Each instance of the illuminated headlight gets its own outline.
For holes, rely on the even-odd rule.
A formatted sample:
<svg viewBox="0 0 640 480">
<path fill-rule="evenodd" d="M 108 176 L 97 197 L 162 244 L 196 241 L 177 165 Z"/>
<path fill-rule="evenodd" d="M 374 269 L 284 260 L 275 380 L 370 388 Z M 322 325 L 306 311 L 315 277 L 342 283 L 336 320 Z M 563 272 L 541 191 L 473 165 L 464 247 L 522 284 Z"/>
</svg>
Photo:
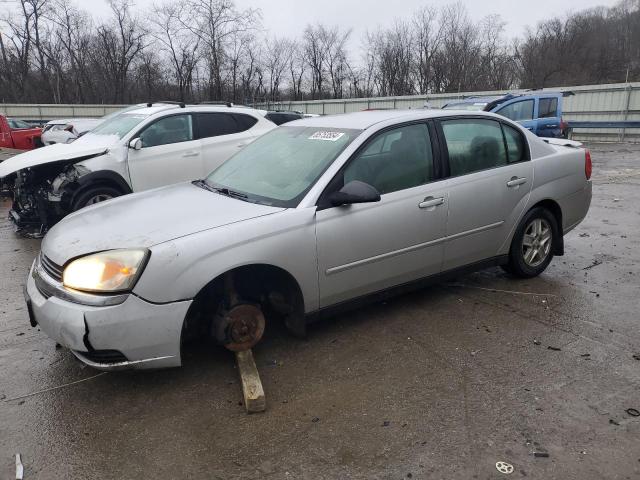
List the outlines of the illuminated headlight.
<svg viewBox="0 0 640 480">
<path fill-rule="evenodd" d="M 112 293 L 126 291 L 132 289 L 144 268 L 149 252 L 143 249 L 129 250 L 124 249 L 101 252 L 76 259 L 66 266 L 63 273 L 63 282 L 64 286 L 78 290 L 90 292 Z"/>
</svg>

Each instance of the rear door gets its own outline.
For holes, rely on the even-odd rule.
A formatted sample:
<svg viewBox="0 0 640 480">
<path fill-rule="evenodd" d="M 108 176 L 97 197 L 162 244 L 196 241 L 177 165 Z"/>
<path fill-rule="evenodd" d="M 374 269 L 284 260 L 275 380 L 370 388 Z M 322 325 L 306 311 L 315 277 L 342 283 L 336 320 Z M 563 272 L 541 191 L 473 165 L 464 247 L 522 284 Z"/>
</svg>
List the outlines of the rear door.
<svg viewBox="0 0 640 480">
<path fill-rule="evenodd" d="M 521 100 L 512 100 L 500 105 L 492 111 L 511 120 L 519 123 L 532 132 L 536 134 L 537 126 L 536 116 L 537 99 L 531 98 Z"/>
<path fill-rule="evenodd" d="M 239 113 L 225 112 L 203 112 L 194 114 L 197 136 L 200 140 L 202 148 L 202 177 L 206 176 L 259 135 L 250 129 L 259 121 L 253 116 Z"/>
<path fill-rule="evenodd" d="M 377 134 L 356 154 L 333 180 L 320 199 L 316 219 L 316 227 L 320 292 L 320 306 L 324 307 L 437 273 L 441 269 L 447 210 L 446 182 L 440 180 L 437 165 L 437 150 L 433 151 L 431 141 L 434 137 L 426 123 L 419 122 L 391 128 Z M 340 189 L 344 184 L 356 180 L 367 183 L 375 187 L 381 194 L 380 202 L 336 207 L 325 201 L 329 194 Z"/>
<path fill-rule="evenodd" d="M 136 136 L 142 140 L 142 146 L 141 150 L 128 149 L 128 161 L 130 176 L 134 191 L 140 191 L 189 180 L 202 178 L 202 163 L 200 142 L 194 138 L 193 127 L 193 119 L 191 114 L 177 114 L 161 118 L 146 126 Z"/>
<path fill-rule="evenodd" d="M 446 230 L 447 240 L 445 249 L 443 270 L 449 270 L 491 258 L 498 255 L 525 208 L 531 188 L 533 171 L 526 139 L 520 130 L 492 119 L 468 117 L 441 121 L 439 130 L 448 164 L 450 177 L 449 182 L 448 220 Z"/>
<path fill-rule="evenodd" d="M 549 97 L 540 97 L 538 100 L 537 125 L 536 134 L 541 137 L 549 137 L 556 138 L 561 136 L 560 100 L 559 96 L 551 96 Z"/>
</svg>

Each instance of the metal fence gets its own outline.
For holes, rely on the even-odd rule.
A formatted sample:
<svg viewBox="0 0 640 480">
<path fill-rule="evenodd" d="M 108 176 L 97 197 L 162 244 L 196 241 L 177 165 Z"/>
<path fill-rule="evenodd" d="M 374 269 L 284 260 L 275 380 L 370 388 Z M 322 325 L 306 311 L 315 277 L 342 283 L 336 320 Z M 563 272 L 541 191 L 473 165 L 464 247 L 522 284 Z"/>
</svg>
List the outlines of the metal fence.
<svg viewBox="0 0 640 480">
<path fill-rule="evenodd" d="M 114 112 L 125 107 L 127 105 L 102 105 L 80 104 L 73 105 L 61 104 L 0 104 L 0 114 L 10 117 L 25 120 L 47 120 L 70 118 L 99 118 Z"/>
<path fill-rule="evenodd" d="M 632 83 L 550 88 L 543 90 L 550 91 L 573 91 L 575 95 L 564 98 L 563 118 L 567 121 L 619 121 L 640 121 L 640 82 Z M 305 113 L 324 114 L 337 114 L 358 111 L 373 108 L 423 108 L 426 103 L 435 108 L 441 107 L 449 101 L 474 96 L 487 96 L 504 94 L 508 91 L 477 92 L 389 97 L 360 98 L 354 99 L 283 102 L 255 104 L 257 108 L 301 111 Z M 124 107 L 120 105 L 64 105 L 46 104 L 36 105 L 14 104 L 0 104 L 0 113 L 15 118 L 34 120 L 48 120 L 58 118 L 100 117 Z M 623 129 L 619 128 L 575 128 L 572 133 L 574 139 L 588 141 L 627 141 L 640 142 L 640 128 Z M 525 92 L 522 90 L 516 90 L 511 93 Z"/>
<path fill-rule="evenodd" d="M 563 118 L 567 121 L 640 121 L 640 82 L 633 83 L 547 88 L 542 91 L 572 91 L 575 95 L 563 98 Z M 433 108 L 440 108 L 448 102 L 473 96 L 490 96 L 508 93 L 524 93 L 526 90 L 512 90 L 510 91 L 489 91 L 407 96 L 389 97 L 379 97 L 337 100 L 302 101 L 257 104 L 256 107 L 267 109 L 293 110 L 315 114 L 335 114 L 352 112 L 375 108 L 424 108 L 426 102 Z M 572 133 L 574 139 L 586 141 L 629 141 L 640 142 L 640 128 L 627 129 L 613 128 L 575 128 Z"/>
</svg>

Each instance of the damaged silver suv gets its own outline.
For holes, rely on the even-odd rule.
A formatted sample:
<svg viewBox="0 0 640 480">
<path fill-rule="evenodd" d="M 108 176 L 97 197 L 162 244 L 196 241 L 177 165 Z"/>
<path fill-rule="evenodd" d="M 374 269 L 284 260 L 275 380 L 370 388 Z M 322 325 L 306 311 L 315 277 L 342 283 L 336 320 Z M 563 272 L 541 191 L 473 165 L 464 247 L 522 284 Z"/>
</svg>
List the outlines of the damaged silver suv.
<svg viewBox="0 0 640 480">
<path fill-rule="evenodd" d="M 185 105 L 181 103 L 157 103 L 130 107 L 119 113 L 106 119 L 90 132 L 69 144 L 58 144 L 20 154 L 0 164 L 0 178 L 10 185 L 13 197 L 12 219 L 22 233 L 39 236 L 68 213 L 105 200 L 130 193 L 203 177 L 251 141 L 275 127 L 265 116 L 266 112 L 242 107 L 204 105 Z"/>
<path fill-rule="evenodd" d="M 574 142 L 540 139 L 504 117 L 488 113 L 413 110 L 367 112 L 297 120 L 273 130 L 246 147 L 204 179 L 148 191 L 103 202 L 67 216 L 48 232 L 28 277 L 26 295 L 31 321 L 87 364 L 102 369 L 168 367 L 181 365 L 181 346 L 188 338 L 209 336 L 233 351 L 255 346 L 271 323 L 280 319 L 296 335 L 304 335 L 306 323 L 362 301 L 424 285 L 448 275 L 500 264 L 515 276 L 531 277 L 542 273 L 555 255 L 563 255 L 563 236 L 584 219 L 591 201 L 591 163 L 589 153 Z"/>
</svg>

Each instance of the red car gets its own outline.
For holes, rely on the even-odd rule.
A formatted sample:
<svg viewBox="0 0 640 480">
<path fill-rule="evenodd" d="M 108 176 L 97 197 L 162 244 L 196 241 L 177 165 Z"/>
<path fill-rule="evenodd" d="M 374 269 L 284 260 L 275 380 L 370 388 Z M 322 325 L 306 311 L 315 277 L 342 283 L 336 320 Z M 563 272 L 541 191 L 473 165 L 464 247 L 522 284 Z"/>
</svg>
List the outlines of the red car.
<svg viewBox="0 0 640 480">
<path fill-rule="evenodd" d="M 25 150 L 30 150 L 42 146 L 41 137 L 42 129 L 33 127 L 27 123 L 16 119 L 8 119 L 0 114 L 0 148 L 7 148 Z"/>
</svg>

